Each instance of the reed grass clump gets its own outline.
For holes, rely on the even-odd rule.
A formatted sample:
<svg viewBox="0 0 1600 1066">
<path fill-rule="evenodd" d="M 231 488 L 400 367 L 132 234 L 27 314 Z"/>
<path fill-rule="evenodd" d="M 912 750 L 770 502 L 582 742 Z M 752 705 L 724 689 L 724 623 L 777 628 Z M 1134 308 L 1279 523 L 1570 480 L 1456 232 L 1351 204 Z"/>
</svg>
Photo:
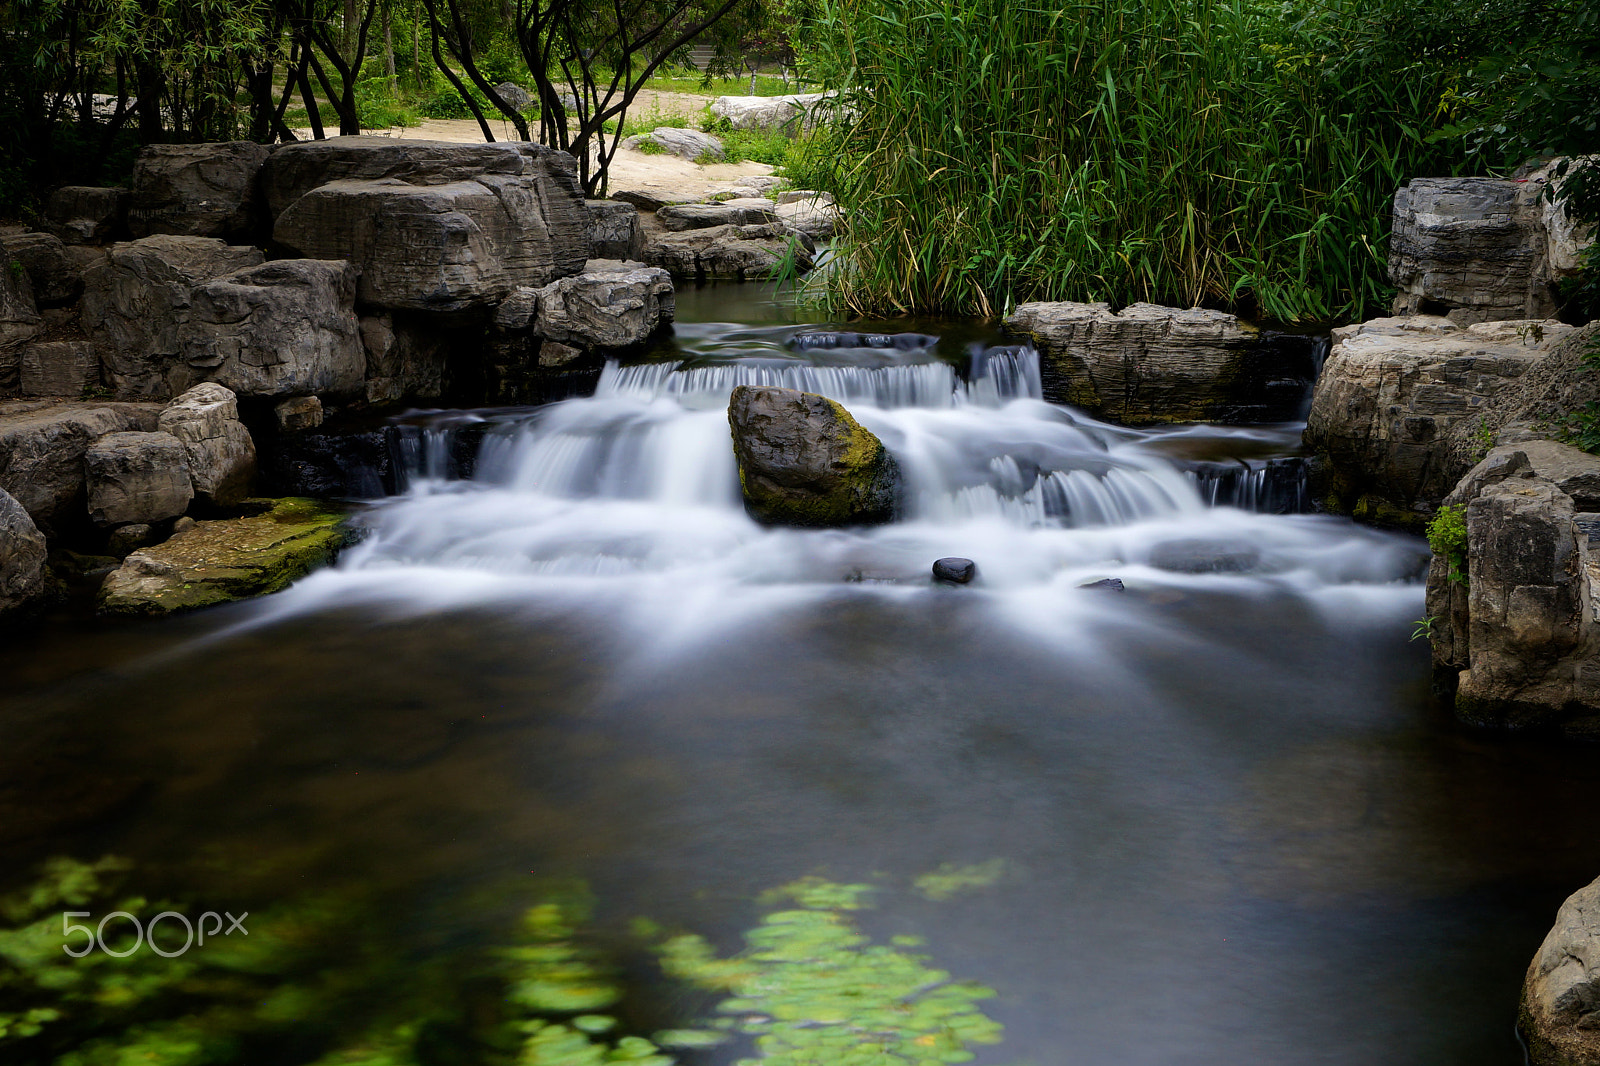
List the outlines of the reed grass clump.
<svg viewBox="0 0 1600 1066">
<path fill-rule="evenodd" d="M 1018 0 L 818 0 L 810 37 L 814 74 L 844 88 L 840 121 L 819 134 L 791 169 L 833 189 L 850 212 L 839 268 L 820 283 L 824 301 L 854 313 L 935 312 L 992 316 L 1025 299 L 1068 299 L 1226 306 L 1283 322 L 1356 318 L 1382 308 L 1390 298 L 1383 266 L 1392 193 L 1412 175 L 1458 173 L 1465 158 L 1458 143 L 1428 143 L 1428 132 L 1447 119 L 1451 72 L 1444 61 L 1385 40 L 1380 20 L 1351 11 L 1239 0 L 1087 0 L 1059 5 Z"/>
</svg>

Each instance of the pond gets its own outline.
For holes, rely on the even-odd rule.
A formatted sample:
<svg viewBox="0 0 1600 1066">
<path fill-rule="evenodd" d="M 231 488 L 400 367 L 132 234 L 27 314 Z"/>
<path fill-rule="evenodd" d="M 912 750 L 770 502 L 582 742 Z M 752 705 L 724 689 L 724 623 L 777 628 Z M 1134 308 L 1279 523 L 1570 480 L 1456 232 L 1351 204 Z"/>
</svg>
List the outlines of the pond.
<svg viewBox="0 0 1600 1066">
<path fill-rule="evenodd" d="M 199 1036 L 157 1061 L 512 1062 L 520 1040 L 549 1039 L 542 1062 L 649 1061 L 620 1035 L 655 1036 L 680 1063 L 733 1063 L 778 1022 L 859 1049 L 899 1026 L 912 1035 L 871 1062 L 949 1061 L 966 1044 L 981 1063 L 1519 1064 L 1514 1022 L 1521 976 L 1562 898 L 1600 871 L 1592 805 L 1600 771 L 1589 752 L 1459 730 L 1430 696 L 1427 642 L 1409 640 L 1423 611 L 1421 542 L 1326 516 L 1213 506 L 1194 461 L 1294 457 L 1298 425 L 1122 430 L 1039 400 L 1037 357 L 970 323 L 874 323 L 886 337 L 822 340 L 751 286 L 684 291 L 675 336 L 641 364 L 607 368 L 592 398 L 464 416 L 483 430 L 473 481 L 444 476 L 458 414 L 422 422 L 409 493 L 369 504 L 365 539 L 338 564 L 269 599 L 149 624 L 52 621 L 0 651 L 0 892 L 23 890 L 51 857 L 123 860 L 102 891 L 48 893 L 10 916 L 60 938 L 60 912 L 156 909 L 249 913 L 252 957 L 220 938 L 175 960 L 135 953 L 116 996 L 83 994 L 14 1053 L 31 1062 L 81 1044 L 93 1063 L 181 1021 Z M 726 394 L 739 381 L 784 383 L 834 395 L 894 450 L 908 481 L 905 515 L 868 531 L 763 530 L 743 514 L 727 431 Z M 967 588 L 933 585 L 927 568 L 948 554 L 975 559 L 979 579 Z M 804 967 L 785 954 L 799 913 L 832 937 Z M 848 1062 L 846 1054 L 785 1051 L 769 1042 L 771 1062 Z M 738 954 L 739 980 L 707 960 Z"/>
</svg>

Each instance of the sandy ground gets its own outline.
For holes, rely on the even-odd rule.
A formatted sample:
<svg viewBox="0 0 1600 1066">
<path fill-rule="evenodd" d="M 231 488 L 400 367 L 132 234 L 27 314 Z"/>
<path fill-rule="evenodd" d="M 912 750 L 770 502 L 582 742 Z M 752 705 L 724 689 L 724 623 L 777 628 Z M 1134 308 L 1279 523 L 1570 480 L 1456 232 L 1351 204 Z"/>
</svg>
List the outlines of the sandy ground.
<svg viewBox="0 0 1600 1066">
<path fill-rule="evenodd" d="M 609 191 L 640 190 L 660 194 L 698 198 L 728 189 L 732 181 L 740 177 L 770 175 L 774 169 L 769 165 L 751 161 L 703 166 L 671 155 L 650 155 L 621 148 L 610 165 Z M 483 141 L 482 132 L 476 120 L 425 119 L 420 126 L 369 132 L 365 135 L 463 143 Z M 646 91 L 640 93 L 629 113 L 646 122 L 652 114 L 698 116 L 710 98 L 696 94 Z M 490 119 L 490 126 L 498 139 L 514 140 L 517 132 L 507 121 Z M 296 134 L 309 140 L 310 130 L 297 130 Z"/>
</svg>

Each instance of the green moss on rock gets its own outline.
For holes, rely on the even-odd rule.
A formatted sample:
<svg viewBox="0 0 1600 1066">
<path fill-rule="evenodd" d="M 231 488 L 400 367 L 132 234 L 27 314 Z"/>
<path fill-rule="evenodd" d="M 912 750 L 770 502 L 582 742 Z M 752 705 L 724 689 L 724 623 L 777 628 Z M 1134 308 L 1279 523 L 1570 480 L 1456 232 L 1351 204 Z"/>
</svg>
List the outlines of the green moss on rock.
<svg viewBox="0 0 1600 1066">
<path fill-rule="evenodd" d="M 343 511 L 311 499 L 289 498 L 271 502 L 271 508 L 255 516 L 202 522 L 159 545 L 130 554 L 119 569 L 107 578 L 99 596 L 99 610 L 110 614 L 159 615 L 205 607 L 277 592 L 316 568 L 328 564 L 352 538 Z"/>
</svg>

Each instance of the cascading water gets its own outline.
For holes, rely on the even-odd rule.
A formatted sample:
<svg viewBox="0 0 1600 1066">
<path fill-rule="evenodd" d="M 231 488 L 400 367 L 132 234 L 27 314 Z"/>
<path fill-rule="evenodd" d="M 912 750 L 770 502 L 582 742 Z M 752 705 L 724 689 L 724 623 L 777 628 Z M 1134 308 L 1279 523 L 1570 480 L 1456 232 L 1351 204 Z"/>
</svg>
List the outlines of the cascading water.
<svg viewBox="0 0 1600 1066">
<path fill-rule="evenodd" d="M 1038 353 L 1026 346 L 974 349 L 967 374 L 935 358 L 933 339 L 920 335 L 801 334 L 779 349 L 767 341 L 719 342 L 714 357 L 604 368 L 594 395 L 496 418 L 484 435 L 471 481 L 446 477 L 452 442 L 443 430 L 424 430 L 412 437 L 408 493 L 375 508 L 369 538 L 335 570 L 313 577 L 291 601 L 365 595 L 404 598 L 409 585 L 445 601 L 549 595 L 614 597 L 652 617 L 671 609 L 688 586 L 722 605 L 701 611 L 708 620 L 774 598 L 825 595 L 847 582 L 926 590 L 932 559 L 956 554 L 977 560 L 982 588 L 998 607 L 1017 607 L 1044 594 L 1083 599 L 1074 587 L 1115 575 L 1133 589 L 1229 580 L 1268 584 L 1313 596 L 1389 588 L 1399 595 L 1419 567 L 1415 544 L 1316 516 L 1274 516 L 1253 511 L 1299 511 L 1297 465 L 1236 463 L 1227 477 L 1182 470 L 1161 452 L 1168 435 L 1109 426 L 1042 400 Z M 842 402 L 895 453 L 905 479 L 901 521 L 880 528 L 826 531 L 764 529 L 743 512 L 726 414 L 729 394 L 737 385 L 772 385 L 819 393 Z"/>
</svg>

